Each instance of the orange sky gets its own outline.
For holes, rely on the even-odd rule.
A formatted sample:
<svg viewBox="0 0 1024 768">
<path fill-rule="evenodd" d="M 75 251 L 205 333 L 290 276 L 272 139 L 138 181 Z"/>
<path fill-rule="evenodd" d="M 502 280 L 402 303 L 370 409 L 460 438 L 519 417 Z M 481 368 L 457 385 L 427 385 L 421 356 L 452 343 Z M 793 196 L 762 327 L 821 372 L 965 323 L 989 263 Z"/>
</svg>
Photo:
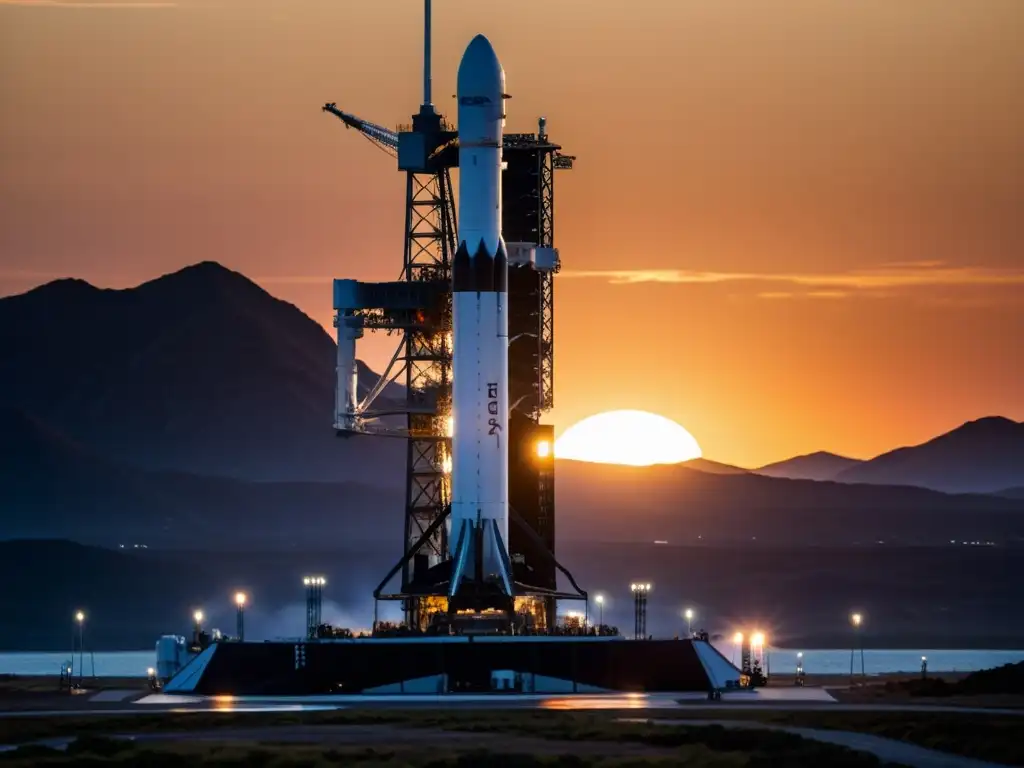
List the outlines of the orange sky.
<svg viewBox="0 0 1024 768">
<path fill-rule="evenodd" d="M 635 407 L 664 414 L 691 429 L 709 457 L 750 466 L 821 448 L 863 457 L 929 437 L 966 419 L 997 413 L 1024 420 L 1024 87 L 1024 4 L 1019 0 L 632 0 L 522 0 L 504 14 L 480 0 L 435 0 L 435 102 L 451 113 L 457 63 L 466 42 L 478 31 L 490 36 L 508 73 L 509 130 L 531 130 L 542 113 L 553 136 L 579 157 L 576 169 L 558 178 L 557 235 L 565 269 L 557 285 L 557 425 L 603 410 Z M 329 325 L 332 276 L 393 280 L 400 270 L 403 181 L 389 159 L 318 108 L 326 101 L 386 125 L 405 121 L 420 101 L 420 0 L 188 0 L 114 8 L 108 3 L 0 1 L 0 293 L 17 292 L 57 276 L 76 275 L 105 286 L 126 286 L 202 259 L 219 259 Z M 370 364 L 383 364 L 392 342 L 380 339 L 365 348 Z"/>
</svg>

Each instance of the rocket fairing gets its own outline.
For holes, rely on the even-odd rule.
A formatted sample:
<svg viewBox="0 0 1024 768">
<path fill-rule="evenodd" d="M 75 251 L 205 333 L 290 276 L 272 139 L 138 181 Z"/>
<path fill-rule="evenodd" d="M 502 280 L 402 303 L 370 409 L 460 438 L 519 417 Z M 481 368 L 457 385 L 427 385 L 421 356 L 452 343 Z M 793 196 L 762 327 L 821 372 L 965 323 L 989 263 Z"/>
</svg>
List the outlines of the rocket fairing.
<svg viewBox="0 0 1024 768">
<path fill-rule="evenodd" d="M 513 587 L 508 551 L 508 367 L 507 250 L 501 235 L 501 182 L 505 87 L 505 74 L 490 42 L 481 34 L 472 39 L 461 60 L 457 80 L 459 155 L 459 243 L 453 262 L 453 437 L 451 531 L 454 561 L 448 596 L 454 596 L 464 579 L 483 581 L 496 578 L 503 591 L 511 598 Z"/>
</svg>

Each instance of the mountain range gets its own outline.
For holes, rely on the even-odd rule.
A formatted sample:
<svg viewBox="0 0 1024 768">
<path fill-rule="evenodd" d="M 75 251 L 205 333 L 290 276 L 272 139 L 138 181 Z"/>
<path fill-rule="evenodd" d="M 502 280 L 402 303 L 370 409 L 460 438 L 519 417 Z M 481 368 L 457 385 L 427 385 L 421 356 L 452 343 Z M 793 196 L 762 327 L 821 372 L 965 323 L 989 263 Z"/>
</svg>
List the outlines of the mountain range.
<svg viewBox="0 0 1024 768">
<path fill-rule="evenodd" d="M 339 439 L 331 428 L 336 347 L 327 332 L 295 307 L 271 296 L 242 275 L 209 261 L 125 290 L 101 290 L 79 280 L 60 280 L 0 301 L 0 508 L 4 509 L 2 537 L 55 535 L 96 543 L 205 541 L 211 544 L 305 546 L 326 536 L 354 541 L 396 541 L 402 526 L 404 441 L 370 437 Z M 560 537 L 638 540 L 746 539 L 826 541 L 1023 536 L 1024 502 L 1013 489 L 1024 486 L 1024 424 L 991 417 L 970 423 L 921 446 L 898 450 L 864 463 L 821 452 L 751 471 L 702 459 L 680 466 L 633 468 L 560 461 L 557 483 Z M 359 387 L 365 393 L 378 376 L 360 363 Z M 951 496 L 902 484 L 1002 496 Z M 401 400 L 405 390 L 393 383 L 384 390 L 385 399 Z"/>
<path fill-rule="evenodd" d="M 775 477 L 883 485 L 910 485 L 952 493 L 1009 493 L 1024 480 L 1024 424 L 1002 417 L 988 417 L 966 423 L 948 432 L 919 445 L 899 448 L 866 461 L 861 461 L 823 452 L 797 457 L 754 470 L 759 474 Z"/>
<path fill-rule="evenodd" d="M 330 421 L 333 412 L 336 345 L 323 328 L 292 305 L 276 299 L 243 276 L 209 261 L 125 290 L 101 290 L 81 280 L 58 280 L 18 296 L 0 299 L 0 406 L 23 412 L 98 455 L 141 468 L 223 476 L 252 481 L 335 482 L 355 479 L 386 486 L 400 482 L 404 447 L 396 439 L 366 438 L 357 446 L 335 437 Z M 360 363 L 359 387 L 364 394 L 376 381 L 377 376 Z M 383 394 L 402 398 L 402 390 L 392 384 Z"/>
</svg>

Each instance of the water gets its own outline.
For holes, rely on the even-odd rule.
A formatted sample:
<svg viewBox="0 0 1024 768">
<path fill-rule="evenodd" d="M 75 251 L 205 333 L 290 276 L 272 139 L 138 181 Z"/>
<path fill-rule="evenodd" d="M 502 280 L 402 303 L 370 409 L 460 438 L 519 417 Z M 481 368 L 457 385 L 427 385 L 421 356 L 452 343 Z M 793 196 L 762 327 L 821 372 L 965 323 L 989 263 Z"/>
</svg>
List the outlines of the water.
<svg viewBox="0 0 1024 768">
<path fill-rule="evenodd" d="M 77 653 L 73 658 L 70 652 L 44 653 L 21 652 L 13 653 L 0 653 L 0 675 L 7 674 L 34 676 L 48 675 L 59 676 L 61 665 L 70 660 L 73 664 L 74 674 L 78 675 L 80 660 L 84 676 L 92 676 L 95 672 L 96 677 L 131 677 L 146 678 L 148 668 L 155 667 L 155 649 L 143 651 L 126 651 L 85 653 L 81 660 Z"/>
<path fill-rule="evenodd" d="M 927 657 L 929 672 L 969 672 L 1024 661 L 1024 651 L 956 650 L 864 650 L 864 670 L 868 674 L 920 671 L 922 654 Z M 148 668 L 155 666 L 155 650 L 139 651 L 99 652 L 84 655 L 84 674 L 91 677 L 95 666 L 95 675 L 101 677 L 146 677 Z M 70 653 L 0 653 L 0 674 L 29 675 L 59 675 L 61 665 L 69 660 Z M 850 652 L 841 650 L 803 650 L 804 669 L 807 674 L 850 674 Z M 793 649 L 770 649 L 767 653 L 773 674 L 790 674 L 795 671 L 798 650 Z M 726 658 L 738 663 L 738 655 L 733 644 L 722 644 L 717 646 Z M 856 674 L 861 670 L 860 651 L 856 651 L 854 659 Z M 79 661 L 77 654 L 74 659 L 76 674 Z"/>
<path fill-rule="evenodd" d="M 971 672 L 1024 661 L 1024 651 L 966 650 L 925 650 L 867 650 L 863 651 L 864 671 L 868 675 L 902 672 L 921 672 L 922 655 L 927 658 L 928 672 Z M 820 674 L 850 674 L 850 650 L 805 650 L 802 659 L 805 673 L 809 675 Z M 772 649 L 766 649 L 767 660 L 772 674 L 792 674 L 796 670 L 798 649 Z M 738 665 L 740 655 L 733 644 L 716 644 L 717 649 L 726 657 Z M 861 655 L 858 649 L 854 654 L 854 670 L 858 675 L 861 671 Z"/>
</svg>

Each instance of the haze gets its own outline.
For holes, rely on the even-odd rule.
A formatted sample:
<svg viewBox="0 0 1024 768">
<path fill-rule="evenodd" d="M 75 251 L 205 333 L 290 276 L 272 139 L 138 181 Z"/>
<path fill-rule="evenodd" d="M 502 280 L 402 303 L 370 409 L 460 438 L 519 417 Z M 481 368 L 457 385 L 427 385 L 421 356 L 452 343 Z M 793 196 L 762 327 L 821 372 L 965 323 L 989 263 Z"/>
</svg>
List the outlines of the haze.
<svg viewBox="0 0 1024 768">
<path fill-rule="evenodd" d="M 455 69 L 466 40 L 483 31 L 492 39 L 508 73 L 510 130 L 534 131 L 537 115 L 547 115 L 551 135 L 580 159 L 557 183 L 557 240 L 565 267 L 557 285 L 556 409 L 551 417 L 561 429 L 594 412 L 630 407 L 660 413 L 686 426 L 710 458 L 750 466 L 822 448 L 864 458 L 990 413 L 1024 419 L 1024 373 L 1018 348 L 1024 335 L 1024 56 L 1021 0 L 833 0 L 523 1 L 512 9 L 466 0 L 435 2 L 435 102 L 452 117 Z M 56 277 L 78 276 L 102 286 L 126 287 L 203 259 L 217 259 L 331 327 L 330 278 L 395 279 L 401 263 L 403 179 L 388 158 L 318 108 L 326 101 L 387 126 L 407 121 L 420 102 L 420 1 L 229 0 L 158 3 L 0 2 L 0 294 L 19 292 Z M 369 364 L 383 366 L 394 340 L 380 339 L 364 347 Z"/>
</svg>

